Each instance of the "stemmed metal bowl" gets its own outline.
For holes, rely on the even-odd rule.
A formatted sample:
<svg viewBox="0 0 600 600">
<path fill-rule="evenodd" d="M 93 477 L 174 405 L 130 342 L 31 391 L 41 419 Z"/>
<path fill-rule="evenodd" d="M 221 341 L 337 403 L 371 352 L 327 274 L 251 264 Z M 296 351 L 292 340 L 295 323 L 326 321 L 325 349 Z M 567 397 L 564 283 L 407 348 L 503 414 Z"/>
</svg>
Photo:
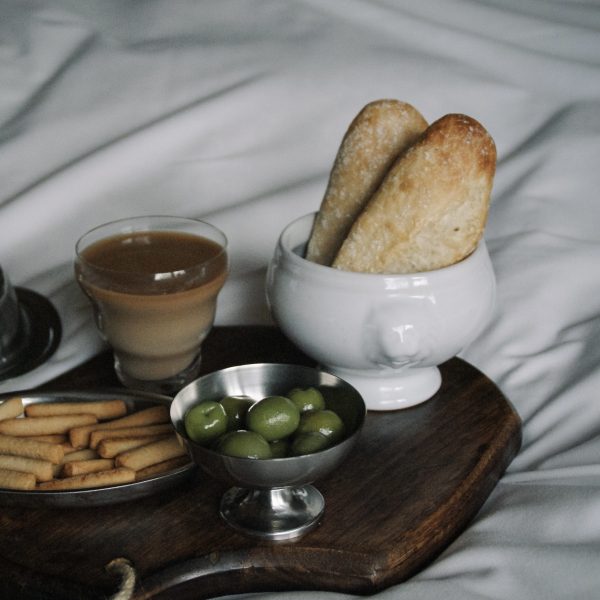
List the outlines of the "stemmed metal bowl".
<svg viewBox="0 0 600 600">
<path fill-rule="evenodd" d="M 333 375 L 313 368 L 295 365 L 262 363 L 227 368 L 204 376 L 189 384 L 176 395 L 171 406 L 171 420 L 193 460 L 205 473 L 232 487 L 225 492 L 220 502 L 220 516 L 231 526 L 248 535 L 270 540 L 285 540 L 297 537 L 309 531 L 319 523 L 325 509 L 325 499 L 312 483 L 324 477 L 341 464 L 357 441 L 366 415 L 365 403 L 359 393 L 345 381 Z M 246 395 L 257 401 L 269 395 L 286 395 L 293 387 L 312 387 L 319 388 L 325 399 L 326 407 L 335 411 L 344 422 L 346 434 L 343 440 L 330 448 L 311 454 L 281 458 L 257 459 L 230 457 L 195 443 L 186 436 L 183 417 L 191 407 L 203 400 L 218 400 L 229 395 Z"/>
</svg>

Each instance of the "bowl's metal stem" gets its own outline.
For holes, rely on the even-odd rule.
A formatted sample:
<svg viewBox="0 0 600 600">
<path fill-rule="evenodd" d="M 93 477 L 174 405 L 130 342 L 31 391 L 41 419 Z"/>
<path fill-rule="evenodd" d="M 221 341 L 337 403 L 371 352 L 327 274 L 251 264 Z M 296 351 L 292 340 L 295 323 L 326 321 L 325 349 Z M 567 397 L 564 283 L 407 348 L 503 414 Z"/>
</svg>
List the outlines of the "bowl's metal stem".
<svg viewBox="0 0 600 600">
<path fill-rule="evenodd" d="M 232 527 L 248 535 L 274 541 L 287 540 L 301 536 L 314 528 L 318 523 L 324 511 L 325 503 L 323 496 L 313 485 L 307 485 L 266 489 L 252 489 L 237 487 L 230 488 L 221 498 L 220 515 Z"/>
</svg>

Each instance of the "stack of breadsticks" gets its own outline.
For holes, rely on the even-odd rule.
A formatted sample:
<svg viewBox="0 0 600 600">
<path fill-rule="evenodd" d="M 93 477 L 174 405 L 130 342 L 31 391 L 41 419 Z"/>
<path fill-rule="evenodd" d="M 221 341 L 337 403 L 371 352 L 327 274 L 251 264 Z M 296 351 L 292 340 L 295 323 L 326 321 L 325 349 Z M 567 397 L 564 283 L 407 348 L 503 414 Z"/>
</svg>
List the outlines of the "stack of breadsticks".
<svg viewBox="0 0 600 600">
<path fill-rule="evenodd" d="M 495 142 L 481 124 L 471 117 L 463 114 L 448 114 L 429 125 L 422 115 L 409 104 L 395 100 L 377 100 L 366 105 L 353 120 L 343 138 L 331 171 L 329 181 L 308 242 L 306 259 L 346 271 L 400 274 L 439 269 L 458 262 L 474 251 L 482 237 L 487 218 L 496 163 Z"/>
<path fill-rule="evenodd" d="M 175 468 L 188 462 L 189 458 L 176 436 L 170 422 L 168 406 L 158 405 L 129 413 L 125 402 L 121 399 L 108 400 L 35 403 L 25 405 L 20 397 L 6 399 L 0 406 L 0 488 L 23 490 L 63 490 L 96 488 L 139 481 Z"/>
</svg>

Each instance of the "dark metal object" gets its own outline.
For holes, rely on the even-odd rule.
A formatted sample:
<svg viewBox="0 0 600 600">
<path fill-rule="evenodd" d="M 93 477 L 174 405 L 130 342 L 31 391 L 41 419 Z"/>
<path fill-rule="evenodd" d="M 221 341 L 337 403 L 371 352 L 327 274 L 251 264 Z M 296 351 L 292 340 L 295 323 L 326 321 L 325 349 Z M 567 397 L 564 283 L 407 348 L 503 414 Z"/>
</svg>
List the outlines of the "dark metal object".
<svg viewBox="0 0 600 600">
<path fill-rule="evenodd" d="M 56 310 L 49 300 L 37 293 L 20 287 L 13 288 L 8 278 L 0 267 L 0 381 L 27 373 L 45 362 L 55 351 L 59 345 L 62 333 L 61 321 Z"/>
</svg>

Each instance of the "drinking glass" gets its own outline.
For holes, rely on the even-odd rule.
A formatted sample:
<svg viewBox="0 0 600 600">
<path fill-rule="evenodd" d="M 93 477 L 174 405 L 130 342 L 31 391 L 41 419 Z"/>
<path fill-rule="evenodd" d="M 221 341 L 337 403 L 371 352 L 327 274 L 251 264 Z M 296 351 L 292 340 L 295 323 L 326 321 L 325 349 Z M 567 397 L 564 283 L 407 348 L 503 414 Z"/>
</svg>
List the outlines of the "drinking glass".
<svg viewBox="0 0 600 600">
<path fill-rule="evenodd" d="M 201 359 L 201 345 L 213 325 L 218 295 L 225 282 L 228 272 L 227 240 L 223 232 L 206 222 L 188 218 L 169 216 L 141 216 L 111 222 L 96 227 L 83 235 L 76 244 L 75 272 L 77 281 L 91 302 L 97 327 L 103 337 L 113 349 L 115 370 L 121 382 L 128 387 L 153 392 L 172 395 L 198 376 Z"/>
</svg>

